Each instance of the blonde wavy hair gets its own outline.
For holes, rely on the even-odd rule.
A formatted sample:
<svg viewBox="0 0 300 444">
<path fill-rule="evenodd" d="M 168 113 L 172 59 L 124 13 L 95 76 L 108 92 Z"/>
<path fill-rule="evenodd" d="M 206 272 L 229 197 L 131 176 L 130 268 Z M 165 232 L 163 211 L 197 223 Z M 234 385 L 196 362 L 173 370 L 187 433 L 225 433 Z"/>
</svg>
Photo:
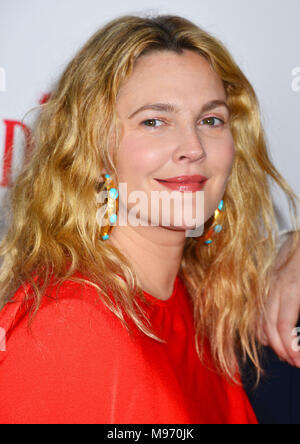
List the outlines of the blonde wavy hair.
<svg viewBox="0 0 300 444">
<path fill-rule="evenodd" d="M 236 357 L 238 352 L 245 360 L 248 355 L 257 370 L 258 379 L 262 371 L 257 336 L 260 327 L 258 321 L 264 311 L 270 287 L 270 276 L 275 264 L 278 229 L 268 179 L 273 179 L 288 196 L 294 227 L 298 230 L 297 206 L 299 199 L 272 163 L 266 146 L 257 97 L 251 85 L 221 42 L 187 19 L 170 15 L 144 16 L 125 15 L 112 20 L 93 35 L 67 66 L 46 104 L 42 105 L 33 130 L 30 154 L 10 191 L 11 209 L 6 231 L 0 245 L 1 266 L 0 271 L 0 307 L 11 301 L 16 290 L 23 285 L 27 300 L 31 299 L 31 314 L 35 315 L 50 280 L 59 286 L 66 280 L 88 283 L 96 288 L 102 301 L 120 320 L 130 332 L 127 316 L 145 334 L 158 341 L 165 341 L 153 332 L 149 321 L 137 300 L 137 294 L 143 299 L 142 289 L 129 261 L 113 245 L 108 245 L 100 239 L 100 228 L 95 216 L 100 205 L 95 198 L 103 170 L 115 175 L 117 185 L 117 157 L 121 131 L 120 121 L 116 113 L 116 102 L 119 89 L 130 76 L 139 57 L 154 51 L 171 51 L 181 54 L 184 49 L 192 50 L 206 58 L 223 82 L 231 112 L 231 127 L 236 149 L 235 161 L 224 198 L 227 212 L 223 222 L 224 229 L 209 246 L 201 245 L 197 238 L 187 237 L 179 273 L 185 283 L 193 302 L 195 326 L 195 344 L 199 357 L 204 363 L 203 342 L 208 339 L 216 369 L 230 380 L 236 382 Z M 298 241 L 298 233 L 294 237 L 289 261 L 294 252 Z M 27 292 L 25 283 L 31 284 L 33 298 Z M 211 219 L 205 223 L 205 233 L 212 223 Z M 78 270 L 83 274 L 82 278 L 72 276 Z"/>
</svg>

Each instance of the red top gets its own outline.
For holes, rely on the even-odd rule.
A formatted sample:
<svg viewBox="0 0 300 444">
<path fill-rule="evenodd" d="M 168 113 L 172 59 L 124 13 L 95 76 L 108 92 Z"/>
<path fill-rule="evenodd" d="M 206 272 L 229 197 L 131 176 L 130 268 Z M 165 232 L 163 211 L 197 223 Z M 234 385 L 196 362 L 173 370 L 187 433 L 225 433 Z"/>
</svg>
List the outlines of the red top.
<svg viewBox="0 0 300 444">
<path fill-rule="evenodd" d="M 32 334 L 27 329 L 28 316 L 21 307 L 23 289 L 17 290 L 15 297 L 19 302 L 7 304 L 0 313 L 0 327 L 6 331 L 6 351 L 0 351 L 0 423 L 5 424 L 95 424 L 192 424 L 211 423 L 256 424 L 257 420 L 243 388 L 229 384 L 224 379 L 202 365 L 196 353 L 194 338 L 193 313 L 188 293 L 181 279 L 177 276 L 171 298 L 162 302 L 145 292 L 145 297 L 153 303 L 147 310 L 152 327 L 158 336 L 168 342 L 162 343 L 150 338 L 135 328 L 134 335 L 130 336 L 119 320 L 103 303 L 92 286 L 66 281 L 59 289 L 59 302 L 44 296 L 39 310 L 32 324 Z M 48 286 L 47 294 L 55 296 L 55 287 Z M 0 350 L 5 348 L 3 343 L 0 335 Z"/>
</svg>

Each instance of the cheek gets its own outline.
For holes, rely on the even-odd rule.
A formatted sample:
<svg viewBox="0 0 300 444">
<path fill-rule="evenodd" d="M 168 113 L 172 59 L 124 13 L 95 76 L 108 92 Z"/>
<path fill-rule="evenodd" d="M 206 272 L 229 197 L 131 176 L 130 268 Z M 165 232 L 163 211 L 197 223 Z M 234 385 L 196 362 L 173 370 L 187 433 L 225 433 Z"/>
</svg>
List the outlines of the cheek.
<svg viewBox="0 0 300 444">
<path fill-rule="evenodd" d="M 212 158 L 211 160 L 213 164 L 215 173 L 227 178 L 230 176 L 234 162 L 235 158 L 235 147 L 233 139 L 231 135 L 229 135 L 221 143 L 217 143 L 215 147 L 212 151 Z"/>
<path fill-rule="evenodd" d="M 162 156 L 162 151 L 155 148 L 153 141 L 147 141 L 145 137 L 127 136 L 125 135 L 120 143 L 119 158 L 119 168 L 120 174 L 129 173 L 139 175 L 150 173 L 160 167 L 163 161 Z"/>
<path fill-rule="evenodd" d="M 228 177 L 230 175 L 234 164 L 235 158 L 235 146 L 233 140 L 232 141 L 232 142 L 225 152 L 224 159 L 225 157 L 225 167 L 226 167 L 225 171 L 226 172 Z"/>
</svg>

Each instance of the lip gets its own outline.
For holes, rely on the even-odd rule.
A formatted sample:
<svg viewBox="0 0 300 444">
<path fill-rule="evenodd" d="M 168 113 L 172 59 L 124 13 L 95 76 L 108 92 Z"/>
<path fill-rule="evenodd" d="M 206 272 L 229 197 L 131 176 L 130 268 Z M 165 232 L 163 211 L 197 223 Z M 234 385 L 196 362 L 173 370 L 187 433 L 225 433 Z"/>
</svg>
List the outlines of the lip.
<svg viewBox="0 0 300 444">
<path fill-rule="evenodd" d="M 172 178 L 172 181 L 168 180 L 163 180 L 155 179 L 156 181 L 167 188 L 172 190 L 176 190 L 182 192 L 192 192 L 201 191 L 204 187 L 208 179 L 200 176 L 189 176 L 188 179 L 190 180 L 178 180 L 178 179 L 182 179 L 182 175 L 180 178 Z M 192 177 L 196 177 L 198 181 L 193 180 L 192 182 L 190 179 Z M 173 180 L 173 179 L 177 179 L 177 182 Z M 203 178 L 200 181 L 199 177 Z"/>
<path fill-rule="evenodd" d="M 189 176 L 179 176 L 171 178 L 165 179 L 155 179 L 160 182 L 177 183 L 200 183 L 208 180 L 209 179 L 204 176 L 198 175 L 193 175 Z"/>
</svg>

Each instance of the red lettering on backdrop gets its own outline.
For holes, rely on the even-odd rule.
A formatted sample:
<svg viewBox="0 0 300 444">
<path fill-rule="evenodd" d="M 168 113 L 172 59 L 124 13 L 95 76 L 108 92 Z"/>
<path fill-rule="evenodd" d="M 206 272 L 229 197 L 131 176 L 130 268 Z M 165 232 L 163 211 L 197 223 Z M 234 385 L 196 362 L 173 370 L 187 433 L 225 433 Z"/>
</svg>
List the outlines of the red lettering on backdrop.
<svg viewBox="0 0 300 444">
<path fill-rule="evenodd" d="M 11 176 L 12 172 L 12 164 L 14 143 L 15 131 L 16 127 L 19 126 L 23 129 L 25 135 L 26 143 L 26 149 L 27 147 L 31 132 L 29 128 L 23 123 L 19 121 L 3 120 L 6 128 L 4 153 L 3 158 L 3 165 L 2 180 L 0 184 L 1 187 L 7 187 L 12 185 L 12 180 Z"/>
<path fill-rule="evenodd" d="M 12 185 L 12 164 L 14 144 L 15 134 L 15 130 L 18 126 L 22 128 L 24 132 L 26 142 L 25 147 L 26 151 L 29 146 L 29 141 L 31 134 L 30 128 L 23 123 L 19 121 L 3 120 L 6 128 L 4 152 L 3 157 L 3 165 L 2 178 L 0 183 L 0 187 L 7 187 Z M 39 100 L 39 104 L 45 104 L 49 99 L 52 92 L 43 94 Z"/>
<path fill-rule="evenodd" d="M 47 103 L 51 95 L 51 93 L 47 93 L 43 95 L 39 101 L 39 102 L 41 105 Z"/>
</svg>

